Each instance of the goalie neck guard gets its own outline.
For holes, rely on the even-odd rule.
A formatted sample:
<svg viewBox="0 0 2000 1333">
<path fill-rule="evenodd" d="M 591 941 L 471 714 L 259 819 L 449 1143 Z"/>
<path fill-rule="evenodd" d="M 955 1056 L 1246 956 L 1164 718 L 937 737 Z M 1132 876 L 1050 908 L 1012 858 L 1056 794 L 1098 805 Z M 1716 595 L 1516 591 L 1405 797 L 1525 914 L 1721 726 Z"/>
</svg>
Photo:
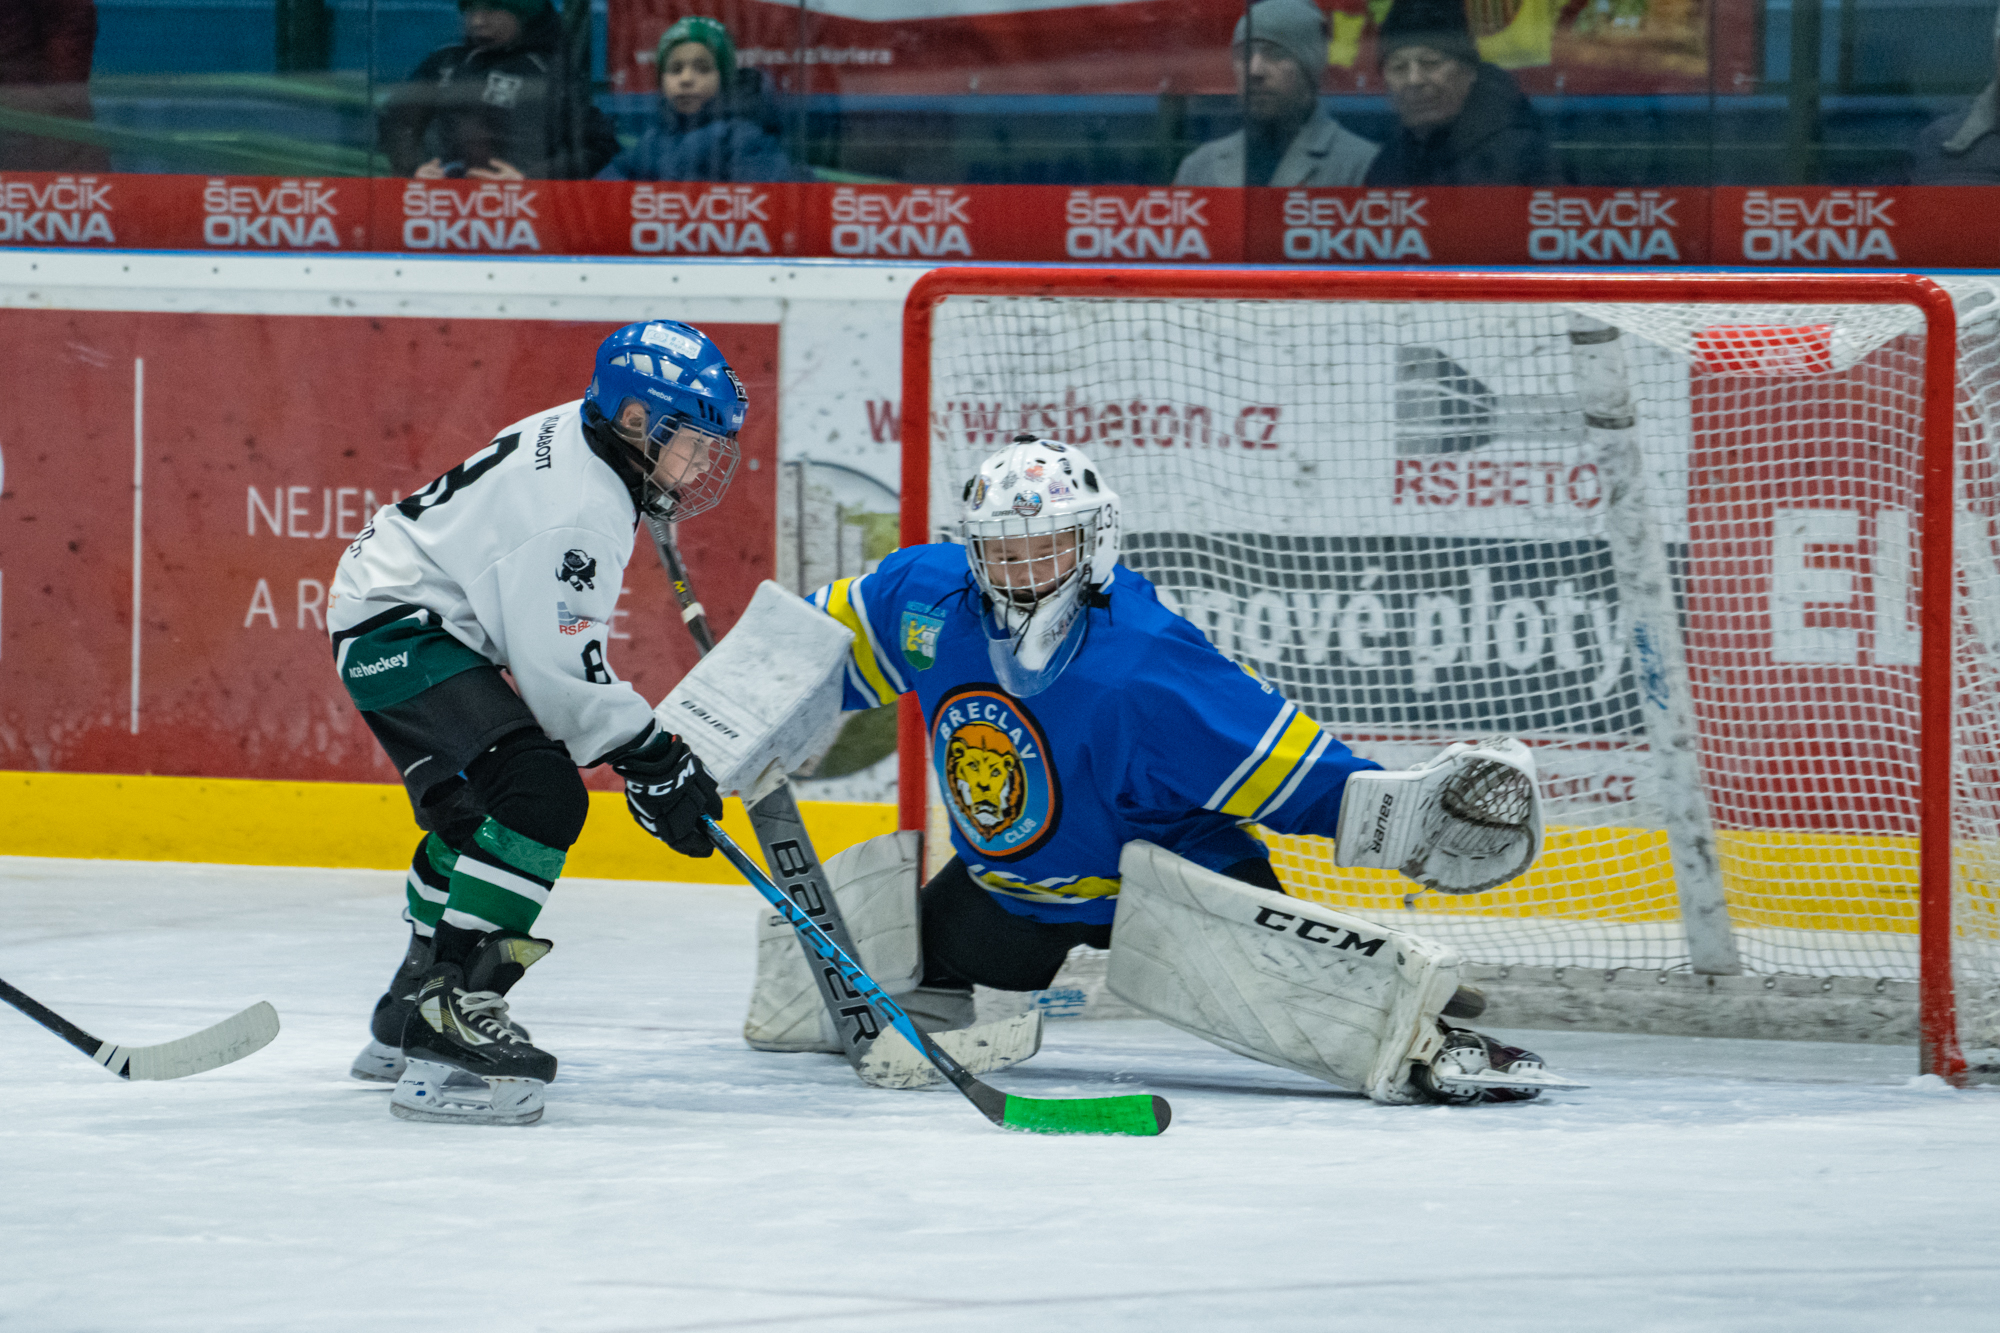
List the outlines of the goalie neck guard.
<svg viewBox="0 0 2000 1333">
<path fill-rule="evenodd" d="M 622 447 L 637 478 L 633 495 L 643 515 L 682 521 L 715 506 L 729 485 L 739 458 L 737 439 L 748 406 L 741 381 L 712 341 L 690 325 L 657 319 L 628 325 L 608 337 L 597 350 L 592 381 L 585 397 L 587 423 L 611 447 Z"/>
<path fill-rule="evenodd" d="M 1083 644 L 1089 618 L 1081 613 L 1110 584 L 1118 554 L 1118 507 L 1116 495 L 1103 484 L 1089 458 L 1073 447 L 1024 433 L 984 462 L 964 488 L 961 533 L 973 577 L 983 596 L 988 652 L 1000 684 L 1019 698 L 1038 694 L 1057 678 Z"/>
</svg>

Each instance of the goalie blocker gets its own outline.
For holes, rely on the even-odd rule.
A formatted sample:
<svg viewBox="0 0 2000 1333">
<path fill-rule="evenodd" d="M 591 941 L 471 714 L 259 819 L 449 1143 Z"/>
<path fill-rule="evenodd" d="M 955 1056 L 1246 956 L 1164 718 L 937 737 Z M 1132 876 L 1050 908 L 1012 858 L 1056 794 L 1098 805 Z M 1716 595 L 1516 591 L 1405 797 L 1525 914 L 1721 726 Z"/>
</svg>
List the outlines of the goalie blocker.
<svg viewBox="0 0 2000 1333">
<path fill-rule="evenodd" d="M 1122 849 L 1120 903 L 1108 961 L 1108 989 L 1145 1012 L 1239 1054 L 1290 1069 L 1390 1104 L 1524 1100 L 1551 1088 L 1580 1088 L 1586 1085 L 1548 1073 L 1537 1056 L 1441 1021 L 1457 987 L 1461 958 L 1448 946 L 1296 898 L 1282 898 L 1204 868 L 1145 841 L 1133 841 Z"/>
</svg>

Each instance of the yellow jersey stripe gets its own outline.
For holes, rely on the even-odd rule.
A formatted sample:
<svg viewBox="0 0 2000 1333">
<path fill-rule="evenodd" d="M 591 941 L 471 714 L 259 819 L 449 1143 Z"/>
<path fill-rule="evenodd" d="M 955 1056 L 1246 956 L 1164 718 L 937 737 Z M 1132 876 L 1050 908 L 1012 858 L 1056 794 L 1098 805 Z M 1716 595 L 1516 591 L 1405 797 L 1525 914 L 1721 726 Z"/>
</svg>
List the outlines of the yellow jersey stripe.
<svg viewBox="0 0 2000 1333">
<path fill-rule="evenodd" d="M 1278 792 L 1292 774 L 1306 759 L 1309 752 L 1322 735 L 1318 725 L 1302 712 L 1295 715 L 1265 759 L 1231 796 L 1219 813 L 1249 819 Z"/>
<path fill-rule="evenodd" d="M 885 705 L 896 702 L 899 693 L 890 684 L 876 657 L 865 619 L 850 597 L 850 589 L 857 579 L 841 579 L 828 586 L 824 609 L 839 623 L 850 630 L 853 636 L 851 651 L 854 665 L 867 690 L 873 693 L 879 704 Z"/>
<path fill-rule="evenodd" d="M 1274 798 L 1256 813 L 1255 817 L 1259 822 L 1266 819 L 1284 805 L 1319 759 L 1331 741 L 1331 737 L 1322 733 L 1300 763 L 1296 765 L 1292 775 Z"/>
<path fill-rule="evenodd" d="M 1229 795 L 1259 764 L 1297 711 L 1296 705 L 1286 702 L 1277 713 L 1255 747 L 1204 803 L 1205 808 L 1220 811 Z"/>
</svg>

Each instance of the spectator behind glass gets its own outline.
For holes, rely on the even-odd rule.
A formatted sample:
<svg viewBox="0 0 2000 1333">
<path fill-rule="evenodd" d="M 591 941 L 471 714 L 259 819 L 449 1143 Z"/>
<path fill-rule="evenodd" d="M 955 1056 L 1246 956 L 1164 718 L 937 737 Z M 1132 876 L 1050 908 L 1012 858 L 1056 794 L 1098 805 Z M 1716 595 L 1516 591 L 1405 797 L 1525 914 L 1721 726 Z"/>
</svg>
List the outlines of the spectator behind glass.
<svg viewBox="0 0 2000 1333">
<path fill-rule="evenodd" d="M 1350 186 L 1360 184 L 1378 147 L 1340 126 L 1320 105 L 1318 91 L 1327 63 L 1328 41 L 1324 18 L 1309 0 L 1259 0 L 1236 25 L 1231 47 L 1239 89 L 1243 94 L 1247 129 L 1200 146 L 1182 161 L 1172 183 L 1185 186 Z"/>
<path fill-rule="evenodd" d="M 1995 11 L 1994 52 L 1996 75 L 1965 112 L 1941 117 L 1921 131 L 1911 151 L 1911 182 L 1922 185 L 2000 185 L 2000 110 L 2000 11 Z"/>
<path fill-rule="evenodd" d="M 1371 186 L 1489 185 L 1537 185 L 1560 183 L 1540 118 L 1506 71 L 1480 60 L 1461 0 L 1396 0 L 1377 34 L 1381 70 L 1399 125 L 1369 169 L 1364 183 Z"/>
<path fill-rule="evenodd" d="M 662 96 L 657 121 L 647 129 L 637 144 L 623 151 L 599 173 L 599 180 L 776 182 L 808 179 L 787 157 L 780 143 L 753 116 L 755 98 L 742 95 L 733 43 L 724 25 L 708 17 L 684 16 L 665 31 L 655 51 Z"/>
<path fill-rule="evenodd" d="M 383 149 L 397 174 L 427 179 L 461 176 L 493 180 L 589 178 L 618 151 L 611 121 L 589 102 L 587 89 L 575 86 L 566 69 L 559 16 L 548 0 L 459 0 L 465 40 L 433 51 L 389 97 L 379 118 Z"/>
<path fill-rule="evenodd" d="M 94 119 L 87 88 L 96 32 L 94 0 L 0 0 L 0 108 L 84 122 Z M 107 170 L 110 162 L 104 149 L 93 145 L 29 133 L 0 131 L 0 169 L 48 171 Z"/>
</svg>

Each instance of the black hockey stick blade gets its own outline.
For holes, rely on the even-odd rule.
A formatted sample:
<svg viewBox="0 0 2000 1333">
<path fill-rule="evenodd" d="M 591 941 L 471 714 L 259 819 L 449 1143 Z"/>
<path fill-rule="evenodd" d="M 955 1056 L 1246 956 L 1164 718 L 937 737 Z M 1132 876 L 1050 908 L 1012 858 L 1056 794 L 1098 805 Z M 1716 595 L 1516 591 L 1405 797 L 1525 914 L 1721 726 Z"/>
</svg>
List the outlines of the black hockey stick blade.
<svg viewBox="0 0 2000 1333">
<path fill-rule="evenodd" d="M 1009 1095 L 984 1083 L 935 1044 L 853 959 L 781 891 L 712 818 L 703 821 L 713 841 L 759 893 L 792 925 L 813 955 L 834 966 L 860 999 L 908 1040 L 995 1125 L 1009 1129 L 1042 1134 L 1106 1134 L 1155 1137 L 1169 1126 L 1172 1111 L 1164 1098 L 1148 1094 L 1085 1098 L 1039 1099 Z"/>
<path fill-rule="evenodd" d="M 258 1003 L 206 1029 L 183 1038 L 151 1046 L 125 1046 L 103 1041 L 0 979 L 0 997 L 124 1080 L 164 1080 L 181 1078 L 238 1061 L 271 1043 L 280 1029 L 278 1014 L 268 1002 Z"/>
</svg>

